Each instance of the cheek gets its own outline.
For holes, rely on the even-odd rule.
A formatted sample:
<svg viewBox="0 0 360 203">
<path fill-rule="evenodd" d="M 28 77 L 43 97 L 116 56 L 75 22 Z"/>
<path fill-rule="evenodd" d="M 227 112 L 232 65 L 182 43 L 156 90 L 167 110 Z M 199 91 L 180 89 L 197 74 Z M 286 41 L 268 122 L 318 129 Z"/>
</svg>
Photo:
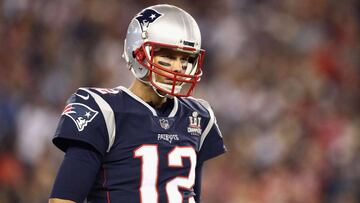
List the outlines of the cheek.
<svg viewBox="0 0 360 203">
<path fill-rule="evenodd" d="M 172 78 L 173 76 L 172 74 L 162 70 L 158 68 L 156 68 L 155 77 L 157 80 L 163 80 L 167 77 L 168 78 Z"/>
<path fill-rule="evenodd" d="M 156 77 L 158 78 L 167 77 L 171 77 L 169 78 L 173 77 L 173 74 L 170 73 L 159 68 L 155 67 L 157 73 L 159 73 L 163 75 L 156 74 Z M 170 67 L 169 67 L 159 64 L 158 61 L 155 61 L 155 63 L 159 66 L 160 66 L 164 69 L 169 70 L 172 68 Z"/>
</svg>

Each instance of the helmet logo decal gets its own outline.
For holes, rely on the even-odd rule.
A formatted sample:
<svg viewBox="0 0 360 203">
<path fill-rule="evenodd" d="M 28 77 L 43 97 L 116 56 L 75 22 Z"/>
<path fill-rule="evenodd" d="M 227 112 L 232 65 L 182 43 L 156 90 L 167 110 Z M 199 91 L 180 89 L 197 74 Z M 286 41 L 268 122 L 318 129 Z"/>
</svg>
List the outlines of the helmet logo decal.
<svg viewBox="0 0 360 203">
<path fill-rule="evenodd" d="M 148 27 L 150 23 L 152 23 L 164 14 L 159 13 L 156 11 L 152 9 L 146 9 L 141 12 L 137 17 L 136 15 L 136 19 L 139 23 L 141 27 L 141 28 L 143 32 L 145 27 L 146 28 Z"/>
</svg>

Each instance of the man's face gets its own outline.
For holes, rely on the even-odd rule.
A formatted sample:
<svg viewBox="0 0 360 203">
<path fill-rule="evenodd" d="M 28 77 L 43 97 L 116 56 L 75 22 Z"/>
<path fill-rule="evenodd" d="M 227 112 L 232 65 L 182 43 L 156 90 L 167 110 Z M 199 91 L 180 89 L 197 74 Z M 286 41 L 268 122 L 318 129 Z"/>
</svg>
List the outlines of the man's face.
<svg viewBox="0 0 360 203">
<path fill-rule="evenodd" d="M 178 73 L 184 74 L 187 68 L 190 55 L 186 53 L 177 51 L 171 49 L 167 49 L 163 48 L 158 51 L 155 51 L 154 56 L 154 60 L 155 64 L 157 64 L 173 72 Z M 159 68 L 158 72 L 164 75 L 155 74 L 157 75 L 155 77 L 157 82 L 159 82 L 167 84 L 172 84 L 173 82 L 174 74 L 169 73 L 160 69 Z M 177 77 L 177 79 L 183 79 L 185 78 Z M 177 85 L 181 84 L 177 81 Z"/>
</svg>

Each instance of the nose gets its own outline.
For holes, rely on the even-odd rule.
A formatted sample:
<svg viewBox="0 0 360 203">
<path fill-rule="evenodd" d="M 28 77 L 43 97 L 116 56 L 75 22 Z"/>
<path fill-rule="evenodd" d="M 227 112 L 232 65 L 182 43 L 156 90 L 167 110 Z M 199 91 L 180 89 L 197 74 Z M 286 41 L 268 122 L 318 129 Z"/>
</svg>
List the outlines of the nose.
<svg viewBox="0 0 360 203">
<path fill-rule="evenodd" d="M 177 72 L 182 72 L 183 68 L 181 67 L 183 66 L 181 58 L 179 57 L 180 58 L 176 58 L 173 62 L 172 67 L 172 71 Z"/>
</svg>

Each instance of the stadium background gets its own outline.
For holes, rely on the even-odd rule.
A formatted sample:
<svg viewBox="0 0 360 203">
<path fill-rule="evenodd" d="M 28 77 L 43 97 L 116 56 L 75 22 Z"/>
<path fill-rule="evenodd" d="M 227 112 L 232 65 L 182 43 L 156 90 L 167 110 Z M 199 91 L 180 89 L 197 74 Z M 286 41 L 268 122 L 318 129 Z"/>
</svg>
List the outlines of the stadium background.
<svg viewBox="0 0 360 203">
<path fill-rule="evenodd" d="M 215 1 L 169 0 L 168 3 L 182 7 L 194 16 L 202 30 L 203 46 L 207 51 L 205 59 L 204 76 L 194 96 L 207 99 L 213 105 L 229 150 L 227 154 L 208 163 L 203 180 L 203 203 L 360 203 L 360 90 L 360 10 L 359 1 L 353 0 L 231 0 Z M 121 57 L 124 36 L 129 22 L 133 15 L 144 7 L 165 1 L 101 0 L 0 0 L 0 203 L 39 203 L 46 202 L 58 166 L 63 156 L 50 142 L 66 98 L 81 86 L 115 87 L 119 85 L 128 86 L 132 78 Z"/>
</svg>

